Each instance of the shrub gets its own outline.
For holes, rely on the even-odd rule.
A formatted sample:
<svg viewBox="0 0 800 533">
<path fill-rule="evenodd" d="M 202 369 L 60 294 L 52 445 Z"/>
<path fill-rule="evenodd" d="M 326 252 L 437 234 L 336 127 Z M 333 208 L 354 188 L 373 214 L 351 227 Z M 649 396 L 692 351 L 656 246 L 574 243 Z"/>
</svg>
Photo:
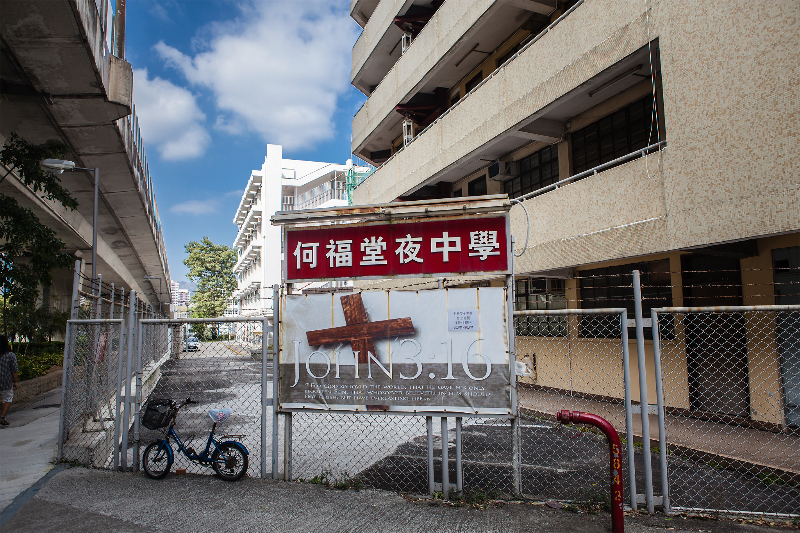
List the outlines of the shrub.
<svg viewBox="0 0 800 533">
<path fill-rule="evenodd" d="M 63 358 L 64 342 L 51 342 L 27 343 L 13 343 L 13 350 L 16 355 L 19 369 L 19 379 L 22 381 L 45 375 L 52 366 L 60 366 L 63 362 Z"/>
</svg>

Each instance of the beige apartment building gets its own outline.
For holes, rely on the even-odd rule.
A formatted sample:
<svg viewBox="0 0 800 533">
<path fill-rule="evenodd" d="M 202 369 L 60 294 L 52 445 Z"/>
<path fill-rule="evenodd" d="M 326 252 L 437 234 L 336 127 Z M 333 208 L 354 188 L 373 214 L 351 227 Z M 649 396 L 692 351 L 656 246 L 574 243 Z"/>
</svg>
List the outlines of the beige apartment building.
<svg viewBox="0 0 800 533">
<path fill-rule="evenodd" d="M 511 211 L 517 250 L 528 246 L 515 263 L 516 309 L 620 307 L 634 304 L 629 272 L 637 268 L 643 273 L 645 317 L 652 307 L 679 306 L 800 304 L 800 166 L 798 162 L 800 5 L 794 0 L 701 3 L 673 0 L 351 0 L 351 15 L 364 29 L 353 49 L 352 84 L 369 97 L 353 119 L 352 153 L 380 167 L 353 192 L 354 205 L 504 193 L 522 203 Z M 667 342 L 683 344 L 683 359 L 663 363 L 682 370 L 682 378 L 665 386 L 668 407 L 714 412 L 780 426 L 800 424 L 800 321 L 769 338 L 753 339 L 746 324 L 703 324 L 720 342 L 705 337 L 701 355 L 693 333 L 679 330 Z M 593 349 L 579 345 L 589 337 L 564 320 L 538 324 L 532 385 L 559 388 L 562 362 L 554 354 L 571 350 L 591 359 Z M 569 385 L 586 393 L 619 396 L 623 391 L 597 391 L 591 375 Z M 735 376 L 750 376 L 734 388 Z M 609 361 L 609 369 L 622 371 L 616 361 Z"/>
</svg>

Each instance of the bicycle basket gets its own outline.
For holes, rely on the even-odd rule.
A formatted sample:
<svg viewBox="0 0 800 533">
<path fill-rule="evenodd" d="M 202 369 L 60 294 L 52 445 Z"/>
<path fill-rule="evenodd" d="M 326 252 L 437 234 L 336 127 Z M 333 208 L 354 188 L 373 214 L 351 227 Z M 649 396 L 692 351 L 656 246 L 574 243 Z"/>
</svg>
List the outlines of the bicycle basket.
<svg viewBox="0 0 800 533">
<path fill-rule="evenodd" d="M 165 399 L 153 399 L 146 405 L 144 413 L 141 420 L 141 424 L 146 428 L 152 430 L 160 429 L 169 425 L 171 419 L 175 412 L 171 400 Z"/>
</svg>

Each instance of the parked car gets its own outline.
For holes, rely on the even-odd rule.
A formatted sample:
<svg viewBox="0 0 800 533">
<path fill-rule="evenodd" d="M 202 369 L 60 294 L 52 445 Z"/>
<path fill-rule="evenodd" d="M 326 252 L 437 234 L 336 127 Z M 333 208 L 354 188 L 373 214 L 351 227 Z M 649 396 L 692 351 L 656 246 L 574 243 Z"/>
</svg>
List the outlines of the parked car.
<svg viewBox="0 0 800 533">
<path fill-rule="evenodd" d="M 193 336 L 187 338 L 184 349 L 184 351 L 199 351 L 199 342 L 197 338 Z"/>
</svg>

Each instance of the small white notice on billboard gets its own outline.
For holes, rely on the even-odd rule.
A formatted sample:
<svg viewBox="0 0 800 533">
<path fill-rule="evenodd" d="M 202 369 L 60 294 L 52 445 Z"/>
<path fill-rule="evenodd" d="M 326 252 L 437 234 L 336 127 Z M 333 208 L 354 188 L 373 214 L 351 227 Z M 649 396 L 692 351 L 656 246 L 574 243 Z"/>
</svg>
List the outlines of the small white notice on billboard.
<svg viewBox="0 0 800 533">
<path fill-rule="evenodd" d="M 467 309 L 453 310 L 449 310 L 448 325 L 449 332 L 479 331 L 478 318 L 478 309 Z"/>
</svg>

